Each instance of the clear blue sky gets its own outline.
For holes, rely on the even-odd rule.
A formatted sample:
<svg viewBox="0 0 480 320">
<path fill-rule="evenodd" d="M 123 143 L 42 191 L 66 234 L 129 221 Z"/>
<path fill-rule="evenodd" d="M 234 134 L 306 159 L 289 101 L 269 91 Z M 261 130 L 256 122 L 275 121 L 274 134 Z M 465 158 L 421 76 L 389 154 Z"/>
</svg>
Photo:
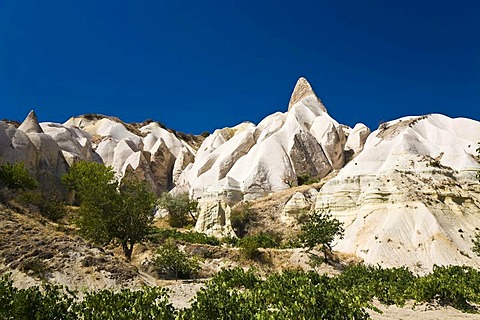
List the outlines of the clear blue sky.
<svg viewBox="0 0 480 320">
<path fill-rule="evenodd" d="M 0 0 L 0 118 L 20 120 L 33 108 L 41 121 L 63 122 L 71 116 L 87 113 L 99 113 L 117 116 L 127 122 L 140 121 L 151 118 L 177 130 L 193 133 L 234 125 L 247 120 L 256 123 L 273 112 L 286 111 L 291 91 L 298 77 L 305 76 L 322 99 L 331 115 L 340 122 L 352 126 L 359 121 L 375 129 L 380 122 L 408 115 L 442 113 L 452 117 L 462 116 L 480 120 L 480 1 L 382 1 L 376 0 L 354 1 L 280 1 L 242 1 L 220 0 L 187 1 L 141 0 L 129 1 L 83 0 Z"/>
</svg>

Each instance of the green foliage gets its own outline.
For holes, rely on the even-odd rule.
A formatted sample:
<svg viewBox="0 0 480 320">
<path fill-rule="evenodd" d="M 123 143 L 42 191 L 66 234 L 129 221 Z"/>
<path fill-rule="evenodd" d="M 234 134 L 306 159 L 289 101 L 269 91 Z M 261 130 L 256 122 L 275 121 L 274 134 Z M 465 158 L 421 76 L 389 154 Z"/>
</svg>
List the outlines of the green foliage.
<svg viewBox="0 0 480 320">
<path fill-rule="evenodd" d="M 258 250 L 260 246 L 256 239 L 252 237 L 246 237 L 242 238 L 242 240 L 239 244 L 241 254 L 244 258 L 252 260 L 258 260 L 261 256 L 261 252 Z"/>
<path fill-rule="evenodd" d="M 418 279 L 412 288 L 412 296 L 416 301 L 423 302 L 428 302 L 437 300 L 444 304 L 450 305 L 462 311 L 473 311 L 472 303 L 476 304 L 480 303 L 480 275 L 479 271 L 470 267 L 462 266 L 435 266 L 432 273 Z"/>
<path fill-rule="evenodd" d="M 257 249 L 262 248 L 279 248 L 281 241 L 281 237 L 273 232 L 263 232 L 253 235 L 248 235 L 236 240 L 233 244 L 240 248 L 242 256 L 247 259 L 256 260 L 261 257 L 261 252 Z"/>
<path fill-rule="evenodd" d="M 336 237 L 343 238 L 344 230 L 341 222 L 332 217 L 330 213 L 321 211 L 310 214 L 301 228 L 303 232 L 300 236 L 300 241 L 307 247 L 309 251 L 319 245 L 323 245 L 321 249 L 323 251 L 325 260 L 327 260 L 328 255 L 331 251 L 331 244 Z"/>
<path fill-rule="evenodd" d="M 86 320 L 99 320 L 122 319 L 126 320 L 149 319 L 175 319 L 175 314 L 173 306 L 168 301 L 168 291 L 164 288 L 157 287 L 151 288 L 147 287 L 143 289 L 135 291 L 124 289 L 118 292 L 113 292 L 109 290 L 88 293 L 81 302 L 75 306 L 76 313 L 79 318 Z"/>
<path fill-rule="evenodd" d="M 298 186 L 305 185 L 309 185 L 314 183 L 318 183 L 320 181 L 317 179 L 312 179 L 309 173 L 305 173 L 298 176 L 297 177 L 297 182 Z"/>
<path fill-rule="evenodd" d="M 242 288 L 247 289 L 251 289 L 255 287 L 261 281 L 260 277 L 256 274 L 254 269 L 249 269 L 245 270 L 240 267 L 236 267 L 231 269 L 223 269 L 214 276 L 211 280 L 210 284 L 226 286 L 228 288 L 232 289 L 236 288 L 238 289 Z"/>
<path fill-rule="evenodd" d="M 35 287 L 31 287 L 27 289 L 18 289 L 13 287 L 13 283 L 6 274 L 0 280 L 0 318 L 8 320 L 27 319 L 49 320 L 52 319 L 77 319 L 71 307 L 74 302 L 74 298 L 71 294 L 63 293 L 60 287 L 48 285 L 44 285 L 43 288 Z"/>
<path fill-rule="evenodd" d="M 272 231 L 261 232 L 253 235 L 247 235 L 242 238 L 234 238 L 224 239 L 224 241 L 234 246 L 238 247 L 242 247 L 242 244 L 246 242 L 252 242 L 256 243 L 258 248 L 277 248 L 281 246 L 282 239 L 280 235 Z"/>
<path fill-rule="evenodd" d="M 42 202 L 38 206 L 41 215 L 52 221 L 58 221 L 66 215 L 65 203 L 56 196 L 52 195 L 49 196 L 45 195 Z"/>
<path fill-rule="evenodd" d="M 215 246 L 221 245 L 221 241 L 214 237 L 206 235 L 207 234 L 192 231 L 184 232 L 180 232 L 174 229 L 169 229 L 153 228 L 148 238 L 152 241 L 158 243 L 162 243 L 169 239 L 177 240 L 183 242 L 198 244 L 205 244 Z"/>
<path fill-rule="evenodd" d="M 14 190 L 31 190 L 35 189 L 38 185 L 37 181 L 30 175 L 22 162 L 17 162 L 13 164 L 14 165 L 7 163 L 0 166 L 0 187 L 2 186 Z"/>
<path fill-rule="evenodd" d="M 124 180 L 119 188 L 119 193 L 117 193 L 117 199 L 119 206 L 118 211 L 114 214 L 110 224 L 111 228 L 110 233 L 111 237 L 118 240 L 122 245 L 125 256 L 130 260 L 134 244 L 142 241 L 146 238 L 150 231 L 150 226 L 153 222 L 154 214 L 155 196 L 145 182 L 133 180 Z"/>
<path fill-rule="evenodd" d="M 375 297 L 381 302 L 388 305 L 395 304 L 399 306 L 403 306 L 406 299 L 410 299 L 409 290 L 414 284 L 416 280 L 416 276 L 405 267 L 385 269 L 380 267 L 359 265 L 355 265 L 348 268 L 336 278 L 336 286 L 350 290 L 354 294 L 362 297 L 366 301 L 370 301 Z"/>
<path fill-rule="evenodd" d="M 51 271 L 51 270 L 47 264 L 43 260 L 38 257 L 30 257 L 25 259 L 23 259 L 18 268 L 22 271 L 30 275 L 32 275 L 43 280 L 45 280 L 47 276 Z"/>
<path fill-rule="evenodd" d="M 113 169 L 94 162 L 80 162 L 71 166 L 69 172 L 61 178 L 69 189 L 76 191 L 80 201 L 80 207 L 74 222 L 79 227 L 79 231 L 82 235 L 99 244 L 106 244 L 114 240 L 118 241 L 121 245 L 127 260 L 131 260 L 131 255 L 135 244 L 144 240 L 149 233 L 154 216 L 153 212 L 155 199 L 154 195 L 145 182 L 125 179 L 117 189 L 117 183 L 114 179 Z"/>
<path fill-rule="evenodd" d="M 58 221 L 66 215 L 65 203 L 57 196 L 52 194 L 43 194 L 40 190 L 24 191 L 14 199 L 19 203 L 23 205 L 27 206 L 33 211 L 37 211 L 43 216 L 48 219 L 52 221 Z"/>
<path fill-rule="evenodd" d="M 184 227 L 189 224 L 191 218 L 192 222 L 196 222 L 194 214 L 197 208 L 198 202 L 190 199 L 187 193 L 179 194 L 174 196 L 167 192 L 165 192 L 160 197 L 157 202 L 158 207 L 168 211 L 168 221 L 171 227 L 175 227 L 177 228 Z"/>
<path fill-rule="evenodd" d="M 210 281 L 205 288 L 198 292 L 195 301 L 190 308 L 181 313 L 180 319 L 367 319 L 368 315 L 359 299 L 346 291 L 333 288 L 328 277 L 312 273 L 296 272 L 285 272 L 281 274 L 272 274 L 264 282 L 250 272 L 237 269 L 221 272 Z M 245 281 L 249 285 L 242 285 Z"/>
<path fill-rule="evenodd" d="M 230 219 L 232 227 L 238 237 L 244 237 L 247 232 L 249 224 L 255 220 L 255 212 L 251 208 L 250 203 L 245 203 L 235 207 L 231 210 Z"/>
<path fill-rule="evenodd" d="M 102 202 L 107 201 L 115 192 L 117 185 L 115 178 L 114 172 L 112 167 L 107 167 L 99 163 L 84 161 L 80 161 L 80 162 L 73 164 L 69 169 L 68 173 L 61 177 L 61 181 L 69 190 L 74 191 L 77 198 L 78 203 L 95 203 L 98 198 L 102 199 Z"/>
<path fill-rule="evenodd" d="M 188 255 L 178 249 L 176 245 L 172 242 L 166 242 L 157 249 L 156 255 L 153 261 L 155 267 L 158 273 L 177 279 L 184 279 L 193 278 L 197 273 L 199 269 L 199 265 L 197 261 L 193 258 L 188 257 Z"/>
<path fill-rule="evenodd" d="M 382 304 L 396 304 L 400 306 L 410 299 L 420 303 L 438 302 L 469 312 L 479 312 L 472 306 L 480 304 L 480 274 L 478 270 L 463 266 L 435 266 L 432 273 L 424 276 L 415 276 L 405 268 L 384 269 L 380 267 L 364 266 L 351 266 L 342 274 L 332 277 L 311 272 L 295 271 L 285 271 L 280 274 L 274 273 L 263 280 L 251 269 L 246 271 L 238 267 L 230 270 L 222 270 L 199 291 L 191 307 L 180 311 L 175 311 L 167 299 L 167 291 L 162 288 L 145 288 L 136 291 L 124 290 L 117 292 L 106 290 L 87 293 L 81 301 L 77 299 L 74 294 L 56 286 L 33 287 L 28 289 L 16 289 L 7 275 L 0 277 L 0 319 L 139 319 L 324 319 L 369 319 L 367 309 L 377 310 L 370 302 L 376 297 Z"/>
<path fill-rule="evenodd" d="M 475 236 L 474 240 L 473 238 L 473 243 L 474 245 L 472 249 L 473 252 L 480 256 L 480 233 L 476 233 Z"/>
<path fill-rule="evenodd" d="M 75 319 L 92 320 L 129 319 L 127 320 L 146 319 L 175 319 L 175 312 L 173 306 L 168 303 L 167 289 L 162 288 L 146 288 L 136 291 L 126 289 L 116 292 L 105 290 L 87 293 L 81 301 L 77 300 L 74 294 L 57 286 L 45 285 L 41 288 L 33 287 L 26 289 L 16 289 L 8 276 L 3 276 L 0 280 L 0 318 L 7 320 L 27 319 L 50 320 L 71 320 Z"/>
</svg>

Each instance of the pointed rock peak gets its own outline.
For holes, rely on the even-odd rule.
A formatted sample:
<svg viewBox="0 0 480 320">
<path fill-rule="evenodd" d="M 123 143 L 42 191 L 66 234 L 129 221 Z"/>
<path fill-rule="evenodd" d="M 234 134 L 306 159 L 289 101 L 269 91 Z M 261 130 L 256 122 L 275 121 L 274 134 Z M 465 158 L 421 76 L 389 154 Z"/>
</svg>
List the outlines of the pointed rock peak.
<svg viewBox="0 0 480 320">
<path fill-rule="evenodd" d="M 32 109 L 28 115 L 21 125 L 20 125 L 18 129 L 21 130 L 26 133 L 43 133 L 43 131 L 39 124 L 37 117 L 34 111 Z"/>
<path fill-rule="evenodd" d="M 288 110 L 290 110 L 296 103 L 300 101 L 308 98 L 313 99 L 313 101 L 318 103 L 319 106 L 322 111 L 327 112 L 326 109 L 320 99 L 318 98 L 309 82 L 303 77 L 300 77 L 297 81 L 294 89 L 289 103 Z"/>
</svg>

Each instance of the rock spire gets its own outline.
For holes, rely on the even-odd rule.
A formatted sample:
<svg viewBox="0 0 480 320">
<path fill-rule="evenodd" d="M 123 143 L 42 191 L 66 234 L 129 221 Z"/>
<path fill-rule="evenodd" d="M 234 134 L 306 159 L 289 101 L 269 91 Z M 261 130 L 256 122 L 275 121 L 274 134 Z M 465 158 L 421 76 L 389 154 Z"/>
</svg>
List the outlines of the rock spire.
<svg viewBox="0 0 480 320">
<path fill-rule="evenodd" d="M 18 129 L 26 133 L 44 133 L 44 132 L 40 126 L 36 115 L 34 111 L 32 109 L 30 112 Z"/>
<path fill-rule="evenodd" d="M 297 81 L 290 99 L 288 109 L 289 111 L 296 103 L 305 99 L 312 100 L 312 99 L 319 104 L 321 111 L 327 112 L 325 107 L 319 98 L 318 98 L 309 82 L 303 77 L 300 77 Z"/>
</svg>

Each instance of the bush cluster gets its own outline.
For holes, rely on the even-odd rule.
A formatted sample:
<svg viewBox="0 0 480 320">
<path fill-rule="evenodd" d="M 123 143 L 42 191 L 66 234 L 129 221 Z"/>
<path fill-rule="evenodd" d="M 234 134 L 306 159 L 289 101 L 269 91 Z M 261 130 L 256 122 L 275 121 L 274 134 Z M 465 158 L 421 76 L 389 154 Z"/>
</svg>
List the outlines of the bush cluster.
<svg viewBox="0 0 480 320">
<path fill-rule="evenodd" d="M 41 288 L 33 287 L 26 289 L 18 289 L 14 287 L 12 282 L 7 276 L 0 277 L 0 318 L 7 320 L 25 319 L 48 320 L 54 319 L 71 320 L 81 319 L 86 320 L 129 319 L 175 319 L 175 311 L 173 307 L 168 301 L 167 289 L 155 287 L 134 291 L 125 289 L 118 292 L 107 290 L 87 293 L 82 300 L 77 299 L 76 294 L 58 286 L 45 285 Z"/>
<path fill-rule="evenodd" d="M 83 300 L 76 299 L 74 293 L 66 292 L 59 287 L 49 286 L 20 289 L 13 287 L 12 282 L 7 276 L 0 277 L 0 319 L 202 319 L 369 319 L 368 309 L 377 310 L 372 304 L 372 300 L 376 297 L 382 304 L 403 306 L 406 300 L 413 300 L 419 303 L 436 301 L 469 312 L 477 312 L 474 306 L 480 304 L 480 272 L 470 267 L 458 266 L 435 266 L 433 272 L 424 276 L 416 276 L 405 268 L 384 269 L 379 267 L 357 265 L 349 268 L 340 275 L 332 277 L 311 272 L 295 271 L 286 271 L 280 274 L 275 273 L 262 280 L 255 271 L 238 268 L 223 270 L 210 280 L 197 294 L 191 307 L 183 310 L 175 310 L 167 299 L 167 290 L 160 288 L 146 288 L 136 291 L 123 290 L 119 292 L 103 291 L 87 293 Z"/>
<path fill-rule="evenodd" d="M 199 269 L 199 265 L 195 258 L 191 258 L 177 247 L 175 243 L 169 241 L 158 247 L 153 263 L 155 268 L 159 274 L 177 279 L 185 279 L 194 278 L 197 274 Z"/>
</svg>

